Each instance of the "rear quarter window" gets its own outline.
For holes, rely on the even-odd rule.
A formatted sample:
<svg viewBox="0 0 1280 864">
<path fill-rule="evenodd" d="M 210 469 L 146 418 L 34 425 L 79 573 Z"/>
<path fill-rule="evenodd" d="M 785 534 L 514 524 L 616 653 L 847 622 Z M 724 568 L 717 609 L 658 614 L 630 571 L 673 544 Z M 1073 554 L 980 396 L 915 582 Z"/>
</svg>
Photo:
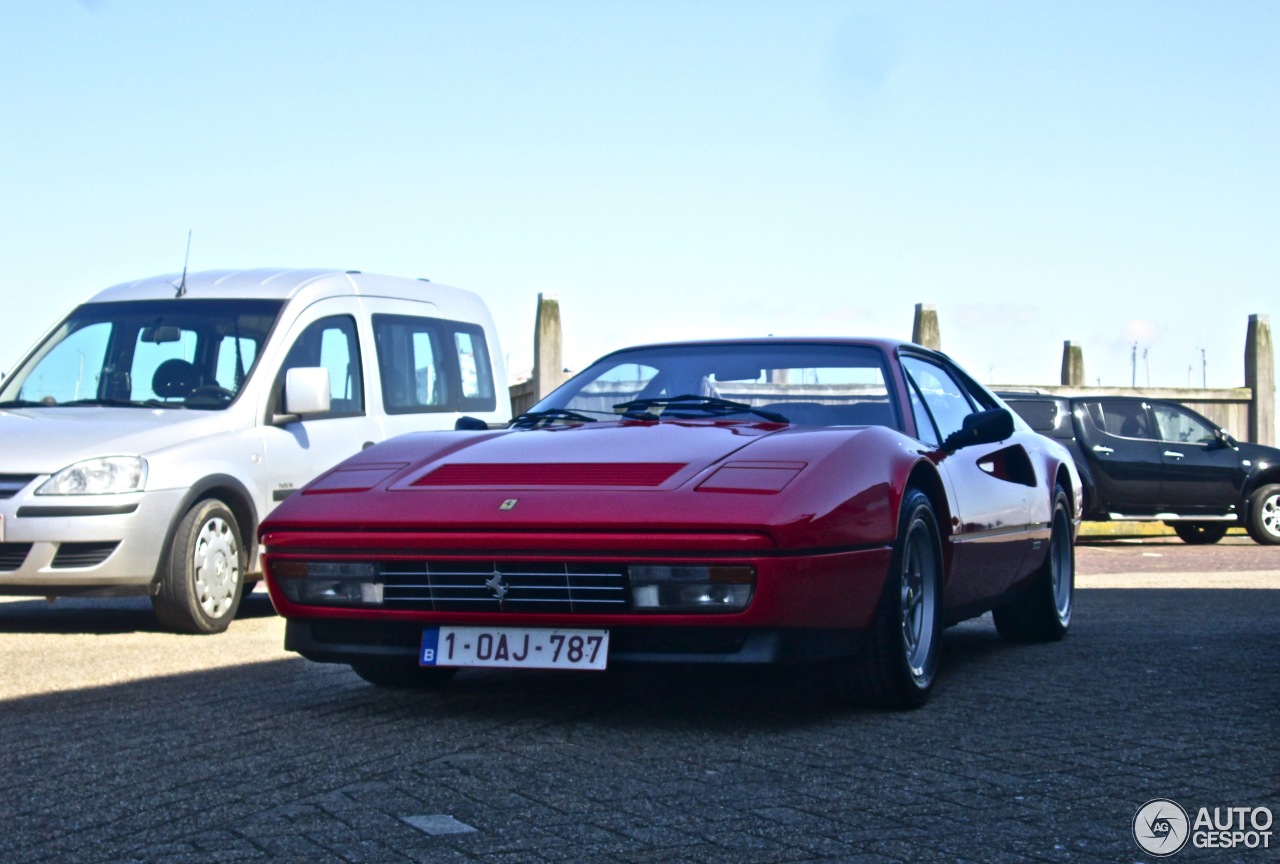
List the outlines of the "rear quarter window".
<svg viewBox="0 0 1280 864">
<path fill-rule="evenodd" d="M 372 319 L 384 411 L 389 414 L 430 413 L 462 411 L 486 412 L 496 410 L 497 402 L 487 344 L 482 327 L 472 324 L 444 319 L 401 315 L 375 314 Z"/>
</svg>

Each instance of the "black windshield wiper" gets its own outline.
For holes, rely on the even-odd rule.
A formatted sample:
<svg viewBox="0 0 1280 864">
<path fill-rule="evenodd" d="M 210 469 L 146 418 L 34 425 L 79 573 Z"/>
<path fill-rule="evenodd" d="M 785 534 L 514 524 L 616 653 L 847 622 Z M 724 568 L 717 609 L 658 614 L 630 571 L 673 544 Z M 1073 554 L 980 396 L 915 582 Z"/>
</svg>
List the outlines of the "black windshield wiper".
<svg viewBox="0 0 1280 864">
<path fill-rule="evenodd" d="M 744 413 L 754 414 L 772 422 L 789 423 L 788 419 L 782 414 L 757 408 L 747 404 L 719 398 L 685 394 L 671 397 L 639 399 L 614 405 L 615 410 L 621 411 L 625 417 L 640 419 L 657 419 L 647 409 L 657 407 L 666 408 L 664 415 L 687 419 L 694 415 L 686 414 L 687 409 L 717 416 Z"/>
<path fill-rule="evenodd" d="M 50 407 L 58 403 L 55 403 L 18 399 L 0 402 L 0 409 L 11 408 L 44 407 Z"/>
<path fill-rule="evenodd" d="M 510 428 L 534 428 L 557 421 L 596 422 L 596 419 L 574 411 L 565 409 L 546 409 L 548 410 L 526 412 L 519 415 L 510 422 Z"/>
</svg>

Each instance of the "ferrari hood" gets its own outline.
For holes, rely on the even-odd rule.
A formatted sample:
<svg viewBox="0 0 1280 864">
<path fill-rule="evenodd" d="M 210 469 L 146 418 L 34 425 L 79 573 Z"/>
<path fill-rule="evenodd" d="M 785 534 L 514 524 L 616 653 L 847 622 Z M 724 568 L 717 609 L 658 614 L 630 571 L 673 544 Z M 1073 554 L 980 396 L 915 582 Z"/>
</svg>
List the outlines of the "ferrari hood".
<svg viewBox="0 0 1280 864">
<path fill-rule="evenodd" d="M 475 438 L 470 444 L 418 465 L 392 487 L 409 487 L 598 488 L 672 488 L 778 430 L 778 426 L 735 423 L 628 422 L 517 431 Z"/>
<path fill-rule="evenodd" d="M 356 542 L 370 532 L 406 532 L 406 536 L 440 536 L 440 532 L 486 532 L 510 545 L 534 532 L 745 531 L 771 537 L 776 546 L 829 548 L 881 542 L 893 532 L 892 476 L 905 473 L 919 456 L 901 434 L 883 427 L 821 428 L 735 421 L 604 421 L 576 426 L 485 432 L 427 432 L 401 436 L 364 450 L 313 481 L 274 510 L 261 526 L 264 537 L 274 532 L 335 532 Z"/>
</svg>

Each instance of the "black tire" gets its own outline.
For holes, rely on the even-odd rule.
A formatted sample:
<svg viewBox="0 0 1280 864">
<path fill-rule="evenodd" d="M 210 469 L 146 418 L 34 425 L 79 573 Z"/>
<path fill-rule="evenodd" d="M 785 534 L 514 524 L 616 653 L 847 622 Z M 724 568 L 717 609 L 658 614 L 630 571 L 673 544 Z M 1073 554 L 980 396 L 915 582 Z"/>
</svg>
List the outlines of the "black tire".
<svg viewBox="0 0 1280 864">
<path fill-rule="evenodd" d="M 235 516 L 220 500 L 208 499 L 196 504 L 186 513 L 176 529 L 171 547 L 162 566 L 157 592 L 152 598 L 152 604 L 161 625 L 180 633 L 209 634 L 225 631 L 235 616 L 240 602 L 247 560 L 247 554 Z"/>
<path fill-rule="evenodd" d="M 403 689 L 437 689 L 444 686 L 457 672 L 457 668 L 445 667 L 424 667 L 419 665 L 415 658 L 389 657 L 372 657 L 367 659 L 351 662 L 351 667 L 356 674 L 366 681 L 379 687 Z"/>
<path fill-rule="evenodd" d="M 1167 523 L 1185 543 L 1193 545 L 1204 545 L 1216 543 L 1224 537 L 1228 527 L 1226 523 L 1214 522 L 1190 522 L 1179 521 Z"/>
<path fill-rule="evenodd" d="M 922 492 L 909 488 L 902 501 L 895 552 L 871 630 L 865 635 L 862 650 L 851 666 L 837 672 L 837 692 L 842 701 L 876 708 L 902 710 L 916 708 L 926 703 L 936 676 L 941 646 L 943 561 L 938 523 L 932 503 Z"/>
<path fill-rule="evenodd" d="M 1250 496 L 1248 516 L 1246 524 L 1249 535 L 1258 543 L 1268 545 L 1280 544 L 1280 484 L 1267 484 L 1254 491 Z"/>
<path fill-rule="evenodd" d="M 1028 589 L 1011 603 L 992 610 L 995 624 L 1001 636 L 1014 642 L 1048 642 L 1061 640 L 1068 633 L 1073 607 L 1074 575 L 1074 550 L 1069 497 L 1060 485 L 1055 490 L 1050 542 L 1044 562 L 1036 572 Z"/>
</svg>

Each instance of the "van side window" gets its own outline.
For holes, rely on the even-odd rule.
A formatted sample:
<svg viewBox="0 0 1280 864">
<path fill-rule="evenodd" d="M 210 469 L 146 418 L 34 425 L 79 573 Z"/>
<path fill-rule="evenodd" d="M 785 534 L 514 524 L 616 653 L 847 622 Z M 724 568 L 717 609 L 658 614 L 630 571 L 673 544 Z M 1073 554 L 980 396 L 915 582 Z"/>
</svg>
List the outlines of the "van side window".
<svg viewBox="0 0 1280 864">
<path fill-rule="evenodd" d="M 493 377 L 490 371 L 488 351 L 481 328 L 469 325 L 455 324 L 453 338 L 460 373 L 462 402 L 459 407 L 464 410 L 494 410 L 496 403 L 493 390 Z"/>
<path fill-rule="evenodd" d="M 308 326 L 294 342 L 280 371 L 281 399 L 283 403 L 283 381 L 288 370 L 294 368 L 323 367 L 329 371 L 331 406 L 329 413 L 308 418 L 355 416 L 364 414 L 363 384 L 359 345 L 355 322 L 351 316 L 341 315 L 320 319 Z M 284 408 L 282 403 L 279 409 L 283 414 Z"/>
<path fill-rule="evenodd" d="M 487 348 L 482 329 L 473 325 L 441 319 L 411 316 L 377 314 L 372 317 L 384 408 L 388 414 L 421 413 L 467 410 L 494 410 L 496 406 Z"/>
</svg>

